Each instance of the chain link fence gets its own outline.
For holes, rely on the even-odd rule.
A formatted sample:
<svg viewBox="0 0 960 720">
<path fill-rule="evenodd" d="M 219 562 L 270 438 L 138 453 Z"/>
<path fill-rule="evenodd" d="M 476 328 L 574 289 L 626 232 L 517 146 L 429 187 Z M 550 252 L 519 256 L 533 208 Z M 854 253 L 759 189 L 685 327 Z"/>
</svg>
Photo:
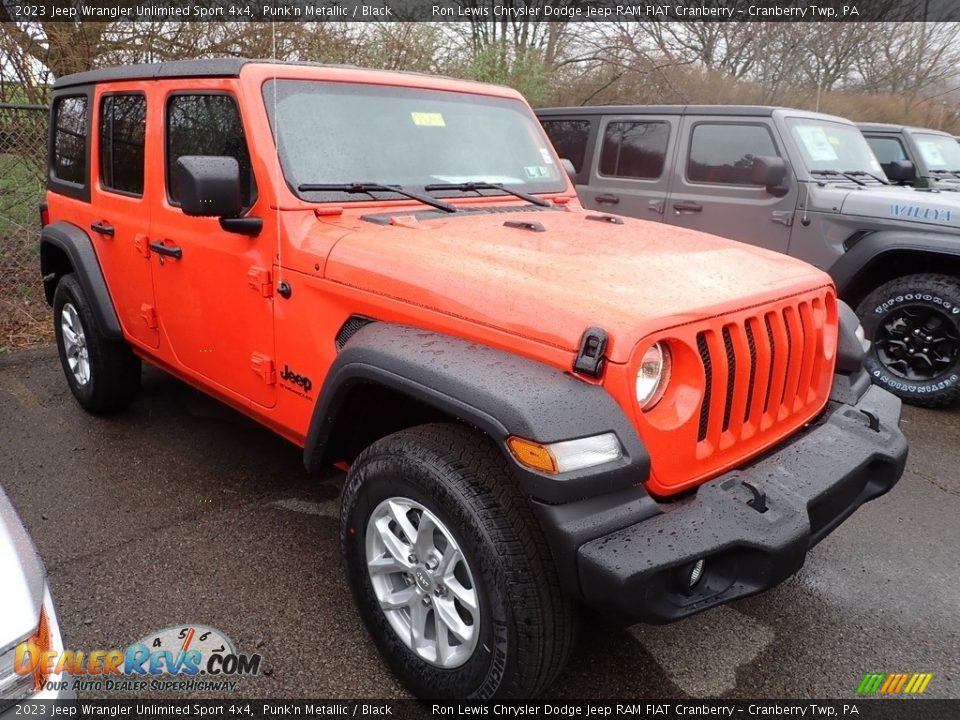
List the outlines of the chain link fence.
<svg viewBox="0 0 960 720">
<path fill-rule="evenodd" d="M 50 312 L 44 301 L 39 268 L 39 204 L 45 193 L 48 111 L 46 106 L 12 104 L 0 104 L 0 353 L 18 347 L 51 341 Z"/>
</svg>

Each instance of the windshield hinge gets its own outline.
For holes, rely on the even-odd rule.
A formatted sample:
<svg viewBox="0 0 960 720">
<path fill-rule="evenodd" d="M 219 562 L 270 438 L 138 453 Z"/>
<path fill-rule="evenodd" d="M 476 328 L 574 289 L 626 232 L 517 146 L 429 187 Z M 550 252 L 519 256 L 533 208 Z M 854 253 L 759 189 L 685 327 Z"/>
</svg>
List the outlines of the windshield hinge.
<svg viewBox="0 0 960 720">
<path fill-rule="evenodd" d="M 772 221 L 788 227 L 791 227 L 793 223 L 793 211 L 772 211 Z"/>
<path fill-rule="evenodd" d="M 250 287 L 259 293 L 262 297 L 267 298 L 272 297 L 273 293 L 273 288 L 272 279 L 270 271 L 260 267 L 254 266 L 248 270 L 248 283 Z"/>
</svg>

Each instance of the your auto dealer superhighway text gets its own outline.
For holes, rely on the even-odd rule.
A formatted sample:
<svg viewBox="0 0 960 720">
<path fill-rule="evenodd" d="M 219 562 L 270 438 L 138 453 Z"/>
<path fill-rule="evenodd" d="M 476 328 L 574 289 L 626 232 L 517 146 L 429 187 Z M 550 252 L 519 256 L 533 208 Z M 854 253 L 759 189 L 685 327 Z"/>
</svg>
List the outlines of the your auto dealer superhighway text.
<svg viewBox="0 0 960 720">
<path fill-rule="evenodd" d="M 471 715 L 513 717 L 559 716 L 564 717 L 639 716 L 664 715 L 681 716 L 709 716 L 732 717 L 739 710 L 735 707 L 715 704 L 677 703 L 658 704 L 648 703 L 644 704 L 579 704 L 575 705 L 555 704 L 516 704 L 512 705 L 498 704 L 482 705 L 460 704 L 432 704 L 432 715 L 460 716 Z M 751 704 L 739 711 L 739 715 L 758 716 L 828 716 L 838 714 L 834 707 L 814 704 L 799 705 Z M 845 708 L 843 715 L 852 712 Z M 852 711 L 856 715 L 856 709 L 851 705 Z"/>
</svg>

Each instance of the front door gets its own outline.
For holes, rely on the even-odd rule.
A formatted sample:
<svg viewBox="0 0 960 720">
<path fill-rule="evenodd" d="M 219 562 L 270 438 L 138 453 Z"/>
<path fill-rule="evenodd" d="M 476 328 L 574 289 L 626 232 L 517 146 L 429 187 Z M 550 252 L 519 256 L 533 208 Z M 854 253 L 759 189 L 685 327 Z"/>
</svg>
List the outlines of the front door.
<svg viewBox="0 0 960 720">
<path fill-rule="evenodd" d="M 158 83 L 163 104 L 163 140 L 154 151 L 163 154 L 155 167 L 163 167 L 165 191 L 156 193 L 150 232 L 155 287 L 160 328 L 178 365 L 231 393 L 263 407 L 273 407 L 276 397 L 272 285 L 269 271 L 275 246 L 272 232 L 266 228 L 257 238 L 222 230 L 218 218 L 188 217 L 180 210 L 180 188 L 176 173 L 176 160 L 183 155 L 233 156 L 241 168 L 244 207 L 250 209 L 256 202 L 256 189 L 245 132 L 235 96 L 225 92 L 181 92 L 173 82 Z"/>
<path fill-rule="evenodd" d="M 783 253 L 787 252 L 799 188 L 789 169 L 784 184 L 787 193 L 780 197 L 770 193 L 765 187 L 753 185 L 750 180 L 754 156 L 787 157 L 776 138 L 770 118 L 747 118 L 727 119 L 708 116 L 686 116 L 683 122 L 682 138 L 666 208 L 667 221 L 673 224 L 760 246 Z"/>
</svg>

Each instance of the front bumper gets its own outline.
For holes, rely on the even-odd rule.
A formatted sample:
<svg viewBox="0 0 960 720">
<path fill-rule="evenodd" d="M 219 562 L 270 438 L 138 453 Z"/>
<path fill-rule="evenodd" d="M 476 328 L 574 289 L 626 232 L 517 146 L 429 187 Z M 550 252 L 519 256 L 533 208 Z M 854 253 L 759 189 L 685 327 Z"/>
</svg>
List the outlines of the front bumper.
<svg viewBox="0 0 960 720">
<path fill-rule="evenodd" d="M 864 503 L 888 492 L 902 475 L 907 455 L 907 443 L 899 428 L 900 400 L 878 387 L 870 387 L 854 405 L 831 402 L 818 421 L 762 458 L 700 486 L 694 495 L 670 504 L 657 503 L 657 511 L 641 521 L 579 545 L 576 555 L 579 594 L 585 603 L 627 622 L 665 623 L 770 588 L 800 569 L 809 550 Z M 691 566 L 699 559 L 706 559 L 703 578 L 691 589 L 688 582 Z M 764 498 L 759 504 L 748 483 Z M 754 506 L 766 504 L 762 513 Z"/>
</svg>

